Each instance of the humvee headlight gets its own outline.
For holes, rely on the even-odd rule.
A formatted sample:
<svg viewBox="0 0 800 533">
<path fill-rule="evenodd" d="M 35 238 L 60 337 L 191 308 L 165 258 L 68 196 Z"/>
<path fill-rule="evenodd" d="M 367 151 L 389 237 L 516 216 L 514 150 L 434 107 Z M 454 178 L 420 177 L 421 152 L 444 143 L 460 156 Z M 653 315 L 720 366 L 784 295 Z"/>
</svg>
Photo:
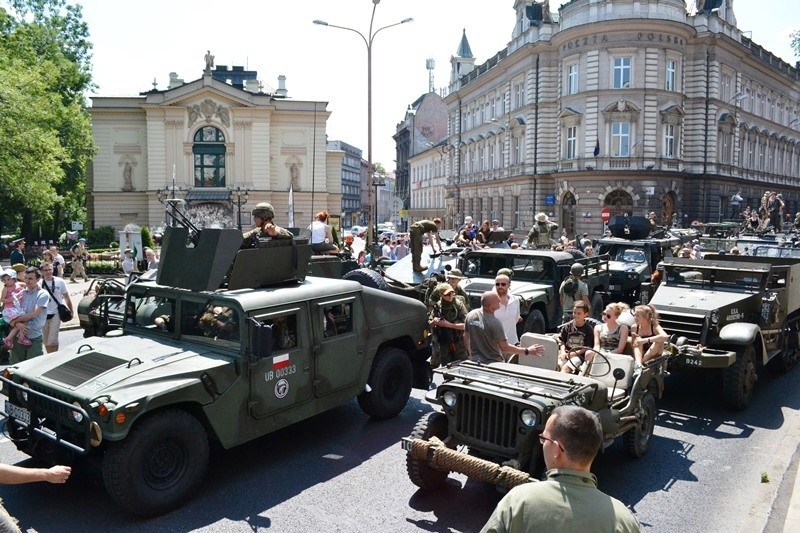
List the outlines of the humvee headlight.
<svg viewBox="0 0 800 533">
<path fill-rule="evenodd" d="M 520 414 L 520 418 L 523 424 L 528 427 L 534 427 L 538 422 L 538 418 L 535 412 L 529 409 L 524 409 Z"/>
<path fill-rule="evenodd" d="M 454 392 L 450 391 L 446 391 L 443 395 L 443 403 L 449 407 L 453 407 L 456 404 L 457 398 L 456 394 Z"/>
<path fill-rule="evenodd" d="M 720 320 L 720 316 L 719 311 L 715 309 L 711 312 L 710 319 L 712 325 L 716 325 L 718 324 Z"/>
<path fill-rule="evenodd" d="M 83 419 L 83 415 L 80 411 L 70 410 L 69 413 L 72 419 L 77 423 L 81 423 Z M 72 403 L 72 405 L 79 409 L 82 409 L 81 405 L 76 401 Z"/>
</svg>

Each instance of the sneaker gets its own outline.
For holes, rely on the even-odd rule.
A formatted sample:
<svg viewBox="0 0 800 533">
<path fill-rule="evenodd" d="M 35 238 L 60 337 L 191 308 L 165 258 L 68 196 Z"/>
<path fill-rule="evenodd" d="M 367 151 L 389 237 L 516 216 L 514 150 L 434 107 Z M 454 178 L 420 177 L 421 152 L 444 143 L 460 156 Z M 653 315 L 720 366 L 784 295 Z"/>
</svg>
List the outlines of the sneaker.
<svg viewBox="0 0 800 533">
<path fill-rule="evenodd" d="M 17 340 L 21 346 L 31 346 L 33 342 L 24 335 L 20 334 L 17 336 Z"/>
</svg>

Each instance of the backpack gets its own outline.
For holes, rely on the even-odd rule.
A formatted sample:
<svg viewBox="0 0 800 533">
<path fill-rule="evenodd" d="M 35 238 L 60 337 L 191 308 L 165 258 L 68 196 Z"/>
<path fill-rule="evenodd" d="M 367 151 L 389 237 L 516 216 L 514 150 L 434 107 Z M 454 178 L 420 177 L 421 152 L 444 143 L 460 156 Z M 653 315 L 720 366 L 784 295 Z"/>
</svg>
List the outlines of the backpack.
<svg viewBox="0 0 800 533">
<path fill-rule="evenodd" d="M 579 283 L 574 275 L 570 274 L 564 281 L 561 286 L 560 291 L 563 294 L 572 297 L 574 300 L 579 288 Z"/>
</svg>

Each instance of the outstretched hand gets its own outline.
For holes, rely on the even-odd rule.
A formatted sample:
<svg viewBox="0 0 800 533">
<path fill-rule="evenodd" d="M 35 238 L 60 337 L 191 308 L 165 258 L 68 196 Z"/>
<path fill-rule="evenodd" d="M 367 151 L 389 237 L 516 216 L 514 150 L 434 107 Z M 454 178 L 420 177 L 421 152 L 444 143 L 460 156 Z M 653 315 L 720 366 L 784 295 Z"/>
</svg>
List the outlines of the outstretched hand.
<svg viewBox="0 0 800 533">
<path fill-rule="evenodd" d="M 46 470 L 46 474 L 45 477 L 48 482 L 55 484 L 65 484 L 71 473 L 71 467 L 67 466 L 60 465 L 56 465 Z"/>
</svg>

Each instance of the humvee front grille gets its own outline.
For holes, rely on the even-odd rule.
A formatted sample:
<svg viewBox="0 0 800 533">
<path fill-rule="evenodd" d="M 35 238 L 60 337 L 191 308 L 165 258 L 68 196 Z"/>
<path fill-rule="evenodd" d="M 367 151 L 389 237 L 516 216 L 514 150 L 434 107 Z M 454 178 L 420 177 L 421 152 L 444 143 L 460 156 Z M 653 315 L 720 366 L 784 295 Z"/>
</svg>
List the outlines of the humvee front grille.
<svg viewBox="0 0 800 533">
<path fill-rule="evenodd" d="M 517 422 L 520 408 L 516 404 L 500 399 L 459 392 L 457 400 L 456 421 L 456 431 L 468 439 L 494 447 L 499 447 L 509 451 L 515 449 L 517 442 Z"/>
<path fill-rule="evenodd" d="M 703 315 L 678 315 L 667 312 L 659 312 L 659 323 L 669 335 L 673 334 L 686 337 L 691 344 L 698 344 L 702 342 L 705 319 Z"/>
</svg>

